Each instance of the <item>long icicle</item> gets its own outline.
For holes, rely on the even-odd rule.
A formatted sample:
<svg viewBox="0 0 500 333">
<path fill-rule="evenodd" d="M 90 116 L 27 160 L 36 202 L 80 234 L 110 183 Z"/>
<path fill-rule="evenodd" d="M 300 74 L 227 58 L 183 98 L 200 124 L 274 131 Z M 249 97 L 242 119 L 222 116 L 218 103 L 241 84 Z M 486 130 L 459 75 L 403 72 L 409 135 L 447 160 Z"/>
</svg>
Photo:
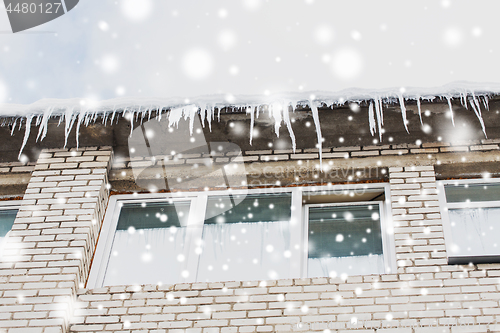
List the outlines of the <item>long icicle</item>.
<svg viewBox="0 0 500 333">
<path fill-rule="evenodd" d="M 43 116 L 39 129 L 36 140 L 38 142 L 39 139 L 43 140 L 45 138 L 47 131 L 48 121 L 52 113 L 53 108 L 51 107 L 50 107 L 44 112 Z"/>
<path fill-rule="evenodd" d="M 282 116 L 282 105 L 276 103 L 274 104 L 269 105 L 269 114 L 274 118 L 275 124 L 274 123 L 275 133 L 278 138 L 279 138 L 279 130 L 281 126 Z"/>
<path fill-rule="evenodd" d="M 489 99 L 487 95 L 484 95 L 483 98 L 483 103 L 485 106 L 486 110 L 490 111 L 489 110 Z"/>
<path fill-rule="evenodd" d="M 320 169 L 322 169 L 322 137 L 319 116 L 317 105 L 311 100 L 309 102 L 312 113 L 313 118 L 316 129 L 317 136 L 318 140 L 319 155 L 320 161 Z"/>
<path fill-rule="evenodd" d="M 404 97 L 402 95 L 398 95 L 401 110 L 404 126 L 408 134 L 409 132 L 407 125 L 406 109 L 404 101 Z"/>
<path fill-rule="evenodd" d="M 476 116 L 480 122 L 482 129 L 483 132 L 486 138 L 487 138 L 486 130 L 485 129 L 485 125 L 482 116 L 480 108 L 478 107 L 479 103 L 477 103 L 474 101 L 476 103 L 470 102 L 470 103 L 476 115 Z M 473 97 L 474 99 L 474 94 Z M 477 107 L 479 108 L 476 108 Z"/>
<path fill-rule="evenodd" d="M 292 127 L 289 115 L 289 103 L 284 103 L 283 106 L 283 118 L 288 130 L 292 143 L 293 154 L 296 150 L 296 140 Z M 292 109 L 293 111 L 293 107 L 292 105 Z"/>
<path fill-rule="evenodd" d="M 247 106 L 246 113 L 247 114 L 251 113 L 250 114 L 250 145 L 252 145 L 253 136 L 254 120 L 254 110 L 252 106 L 248 107 Z"/>
<path fill-rule="evenodd" d="M 27 117 L 26 123 L 25 134 L 23 140 L 23 141 L 18 157 L 18 159 L 20 159 L 22 152 L 28 140 L 30 133 L 31 128 L 31 124 L 33 117 L 33 115 L 31 115 Z"/>
<path fill-rule="evenodd" d="M 205 124 L 206 110 L 206 104 L 204 103 L 200 103 L 199 110 L 200 108 L 199 115 L 200 113 L 201 124 L 203 128 L 205 128 Z"/>
<path fill-rule="evenodd" d="M 451 118 L 453 126 L 455 126 L 454 117 L 454 115 L 451 101 L 451 97 L 446 97 L 446 98 L 448 102 Z"/>
<path fill-rule="evenodd" d="M 382 141 L 382 124 L 383 120 L 381 114 L 381 101 L 380 103 L 378 102 L 382 99 L 377 98 L 375 101 L 375 110 L 377 119 L 377 123 L 378 127 L 379 137 L 380 141 Z"/>
<path fill-rule="evenodd" d="M 13 122 L 12 127 L 10 135 L 12 136 L 16 127 L 17 119 L 18 119 L 17 117 L 14 121 L 14 124 Z M 20 121 L 22 122 L 22 117 Z"/>
<path fill-rule="evenodd" d="M 377 129 L 376 128 L 375 119 L 373 103 L 371 100 L 369 106 L 368 110 L 369 122 L 370 132 L 373 137 Z"/>
<path fill-rule="evenodd" d="M 382 98 L 379 98 L 378 100 L 379 104 L 380 116 L 381 122 L 381 126 L 385 125 L 384 124 L 384 116 L 383 109 Z"/>
<path fill-rule="evenodd" d="M 418 112 L 421 124 L 422 126 L 423 124 L 423 123 L 421 111 L 421 100 L 420 96 L 418 97 L 417 98 L 417 104 Z"/>
</svg>

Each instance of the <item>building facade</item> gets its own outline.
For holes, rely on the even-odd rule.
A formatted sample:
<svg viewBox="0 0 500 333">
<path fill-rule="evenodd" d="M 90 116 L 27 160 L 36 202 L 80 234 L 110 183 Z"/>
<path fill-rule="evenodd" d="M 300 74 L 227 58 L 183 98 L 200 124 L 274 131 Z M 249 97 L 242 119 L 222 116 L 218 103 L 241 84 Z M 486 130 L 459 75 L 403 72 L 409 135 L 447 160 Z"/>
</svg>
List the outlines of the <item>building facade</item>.
<svg viewBox="0 0 500 333">
<path fill-rule="evenodd" d="M 408 135 L 397 111 L 387 106 L 384 137 L 380 139 L 369 136 L 369 124 L 360 116 L 369 112 L 367 104 L 355 112 L 352 108 L 320 109 L 321 130 L 325 142 L 318 149 L 315 132 L 307 132 L 313 120 L 309 109 L 295 112 L 293 120 L 297 144 L 294 150 L 285 131 L 278 138 L 269 134 L 276 129 L 263 114 L 256 124 L 252 147 L 247 141 L 249 135 L 240 133 L 250 120 L 244 113 L 224 113 L 211 131 L 202 123 L 191 128 L 193 141 L 180 138 L 189 128 L 158 127 L 161 122 L 150 123 L 123 119 L 109 127 L 88 127 L 80 139 L 81 147 L 63 148 L 56 129 L 46 144 L 29 141 L 25 151 L 31 162 L 12 162 L 8 148 L 0 168 L 5 212 L 18 211 L 4 240 L 0 271 L 0 330 L 7 333 L 92 332 L 184 332 L 188 333 L 277 332 L 488 332 L 500 331 L 500 252 L 495 241 L 500 238 L 498 219 L 500 141 L 499 102 L 493 98 L 484 116 L 487 138 L 473 112 L 458 104 L 453 107 L 455 127 L 450 126 L 448 103 L 428 102 L 421 107 L 427 112 L 421 124 L 416 106 L 408 105 Z M 222 233 L 251 235 L 248 245 L 223 244 Z M 231 220 L 233 212 L 246 228 Z M 150 239 L 140 246 L 133 239 Z M 138 217 L 143 207 L 149 218 Z"/>
</svg>

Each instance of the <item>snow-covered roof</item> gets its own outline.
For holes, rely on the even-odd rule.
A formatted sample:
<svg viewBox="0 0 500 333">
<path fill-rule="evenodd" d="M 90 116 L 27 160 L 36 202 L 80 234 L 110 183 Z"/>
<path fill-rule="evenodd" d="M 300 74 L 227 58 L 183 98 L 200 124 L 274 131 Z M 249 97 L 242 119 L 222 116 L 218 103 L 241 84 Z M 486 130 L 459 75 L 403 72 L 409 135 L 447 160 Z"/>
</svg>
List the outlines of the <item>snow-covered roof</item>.
<svg viewBox="0 0 500 333">
<path fill-rule="evenodd" d="M 453 118 L 452 99 L 459 99 L 462 105 L 473 110 L 478 118 L 484 131 L 484 124 L 481 114 L 481 103 L 487 110 L 489 97 L 500 94 L 500 83 L 485 83 L 455 82 L 441 87 L 431 88 L 396 88 L 373 90 L 352 88 L 336 92 L 315 91 L 309 92 L 294 92 L 269 95 L 249 96 L 216 95 L 196 97 L 188 99 L 176 98 L 117 98 L 109 100 L 97 101 L 86 99 L 44 99 L 28 105 L 6 104 L 0 106 L 0 117 L 9 118 L 16 125 L 35 123 L 38 128 L 37 140 L 46 137 L 48 120 L 55 117 L 65 124 L 66 140 L 74 125 L 78 133 L 80 127 L 94 122 L 100 117 L 105 124 L 110 123 L 118 117 L 125 117 L 132 122 L 136 119 L 149 119 L 154 111 L 169 111 L 167 114 L 169 126 L 177 125 L 181 118 L 192 122 L 197 113 L 210 124 L 216 118 L 215 111 L 223 108 L 244 109 L 251 120 L 251 127 L 254 123 L 254 117 L 265 108 L 275 121 L 275 128 L 277 136 L 282 122 L 287 126 L 295 150 L 295 136 L 292 129 L 289 116 L 289 107 L 293 110 L 298 106 L 309 107 L 312 113 L 320 147 L 322 140 L 318 108 L 324 106 L 333 107 L 355 102 L 364 102 L 368 104 L 370 132 L 374 136 L 376 132 L 381 138 L 383 123 L 383 103 L 394 103 L 400 106 L 403 123 L 407 129 L 406 109 L 405 102 L 416 101 L 420 113 L 421 101 L 446 100 L 449 105 L 452 122 Z M 21 152 L 29 138 L 31 126 L 26 126 L 24 141 Z M 250 130 L 249 139 L 251 143 L 253 130 Z M 156 116 L 161 119 L 161 112 Z"/>
</svg>

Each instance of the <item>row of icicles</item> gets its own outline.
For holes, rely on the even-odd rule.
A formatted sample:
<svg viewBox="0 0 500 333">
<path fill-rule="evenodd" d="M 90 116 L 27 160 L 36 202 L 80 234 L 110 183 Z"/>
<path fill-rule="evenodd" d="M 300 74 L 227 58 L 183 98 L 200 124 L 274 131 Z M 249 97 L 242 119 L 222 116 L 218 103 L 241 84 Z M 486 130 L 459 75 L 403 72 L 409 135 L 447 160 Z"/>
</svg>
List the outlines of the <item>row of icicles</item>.
<svg viewBox="0 0 500 333">
<path fill-rule="evenodd" d="M 234 110 L 244 110 L 250 117 L 250 123 L 249 140 L 252 145 L 254 123 L 260 113 L 267 110 L 274 121 L 275 134 L 279 137 L 279 132 L 282 122 L 286 125 L 291 139 L 292 148 L 295 153 L 296 141 L 289 115 L 290 109 L 293 113 L 298 105 L 310 107 L 317 135 L 320 161 L 322 157 L 322 138 L 318 108 L 328 104 L 333 109 L 334 105 L 338 106 L 347 103 L 357 103 L 361 101 L 334 101 L 327 103 L 315 100 L 303 101 L 286 100 L 279 103 L 272 103 L 266 106 L 258 104 L 252 105 L 226 105 L 192 104 L 171 108 L 159 106 L 151 106 L 141 110 L 142 107 L 118 109 L 105 111 L 85 110 L 81 109 L 77 112 L 76 107 L 63 109 L 48 108 L 42 113 L 30 115 L 13 119 L 7 124 L 12 126 L 11 136 L 17 127 L 21 129 L 24 118 L 26 124 L 23 142 L 19 154 L 19 158 L 30 136 L 31 127 L 34 119 L 34 125 L 38 127 L 37 141 L 44 139 L 47 133 L 49 118 L 59 117 L 59 126 L 64 120 L 65 124 L 65 148 L 72 128 L 76 125 L 76 138 L 77 148 L 79 144 L 79 131 L 82 125 L 87 126 L 97 120 L 100 115 L 104 125 L 111 124 L 121 116 L 131 121 L 131 133 L 132 133 L 134 121 L 139 122 L 148 121 L 152 118 L 161 121 L 163 112 L 156 112 L 160 110 L 167 110 L 168 127 L 177 126 L 182 117 L 189 122 L 190 133 L 192 135 L 195 117 L 199 114 L 202 120 L 202 125 L 205 126 L 205 119 L 211 131 L 211 123 L 216 117 L 220 122 L 221 108 L 228 107 Z M 399 102 L 404 127 L 409 134 L 404 95 L 399 95 L 397 99 L 391 98 L 375 98 L 369 102 L 368 108 L 369 126 L 372 137 L 377 133 L 382 140 L 382 130 L 384 122 L 383 103 Z M 489 101 L 487 95 L 476 96 L 473 92 L 469 95 L 461 92 L 460 97 L 461 105 L 468 109 L 470 105 L 481 125 L 484 134 L 486 137 L 485 125 L 482 117 L 481 104 L 483 104 L 485 109 L 489 110 Z M 451 119 L 454 126 L 452 101 L 453 97 L 449 96 L 443 96 L 448 102 Z M 416 98 L 420 120 L 422 124 L 421 98 Z"/>
</svg>

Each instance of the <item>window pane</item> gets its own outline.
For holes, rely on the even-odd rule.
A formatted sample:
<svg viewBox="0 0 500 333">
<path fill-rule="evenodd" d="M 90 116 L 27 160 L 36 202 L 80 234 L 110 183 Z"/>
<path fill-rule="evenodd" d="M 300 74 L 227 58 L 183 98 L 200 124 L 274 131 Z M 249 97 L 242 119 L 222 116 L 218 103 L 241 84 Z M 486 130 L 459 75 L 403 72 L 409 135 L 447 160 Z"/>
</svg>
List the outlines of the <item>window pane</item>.
<svg viewBox="0 0 500 333">
<path fill-rule="evenodd" d="M 13 210 L 0 210 L 0 236 L 1 238 L 5 237 L 12 227 L 18 211 L 17 209 Z"/>
<path fill-rule="evenodd" d="M 3 250 L 4 242 L 4 241 L 7 234 L 11 229 L 12 227 L 18 211 L 17 209 L 15 210 L 0 210 L 0 256 Z"/>
<path fill-rule="evenodd" d="M 448 203 L 457 202 L 465 202 L 469 201 L 473 202 L 482 201 L 500 201 L 500 184 L 459 184 L 455 185 L 445 185 L 445 189 L 446 199 Z"/>
<path fill-rule="evenodd" d="M 169 203 L 163 202 L 158 203 L 136 204 L 127 204 L 122 206 L 103 285 L 125 285 L 138 284 L 177 283 L 183 280 L 181 275 L 185 267 L 187 252 L 186 236 L 188 232 L 187 223 L 190 205 L 190 201 L 176 202 Z"/>
<path fill-rule="evenodd" d="M 335 276 L 343 274 L 352 275 L 380 273 L 384 273 L 383 253 L 379 209 L 378 203 L 371 205 L 309 207 L 308 248 L 308 277 L 329 276 Z"/>
<path fill-rule="evenodd" d="M 289 223 L 291 216 L 291 193 L 281 194 L 249 195 L 243 198 L 236 196 L 210 196 L 207 203 L 207 216 L 213 216 L 206 220 L 203 229 L 203 242 L 204 246 L 199 263 L 197 281 L 224 281 L 286 278 L 290 276 L 290 238 Z"/>
<path fill-rule="evenodd" d="M 500 208 L 469 208 L 465 209 L 448 209 L 453 243 L 451 247 L 451 255 L 456 256 L 470 256 L 493 255 L 500 255 Z"/>
</svg>

